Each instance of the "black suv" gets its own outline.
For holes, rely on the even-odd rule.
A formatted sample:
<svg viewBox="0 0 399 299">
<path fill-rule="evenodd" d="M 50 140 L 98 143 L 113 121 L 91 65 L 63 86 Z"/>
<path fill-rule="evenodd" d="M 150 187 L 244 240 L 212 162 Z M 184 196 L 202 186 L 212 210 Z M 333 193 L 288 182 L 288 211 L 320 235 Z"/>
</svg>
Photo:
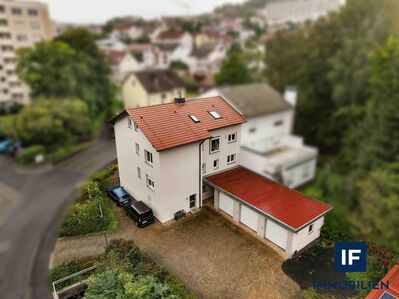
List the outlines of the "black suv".
<svg viewBox="0 0 399 299">
<path fill-rule="evenodd" d="M 116 202 L 117 206 L 122 207 L 130 204 L 133 200 L 133 199 L 130 194 L 128 194 L 124 188 L 120 186 L 113 186 L 106 191 L 108 197 L 114 202 Z"/>
<path fill-rule="evenodd" d="M 154 222 L 154 218 L 152 209 L 147 206 L 144 202 L 140 201 L 136 201 L 129 205 L 125 206 L 124 209 L 125 214 L 127 215 L 135 221 L 138 227 L 144 227 Z"/>
</svg>

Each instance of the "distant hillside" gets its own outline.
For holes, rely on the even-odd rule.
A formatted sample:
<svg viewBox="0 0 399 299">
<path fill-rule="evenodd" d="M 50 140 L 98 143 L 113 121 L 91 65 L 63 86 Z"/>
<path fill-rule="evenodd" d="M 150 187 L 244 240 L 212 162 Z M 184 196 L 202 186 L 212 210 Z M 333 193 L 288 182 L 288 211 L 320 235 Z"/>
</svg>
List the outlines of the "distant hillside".
<svg viewBox="0 0 399 299">
<path fill-rule="evenodd" d="M 215 13 L 226 17 L 244 17 L 254 15 L 255 11 L 259 9 L 264 8 L 268 1 L 271 1 L 269 0 L 249 0 L 241 4 L 226 4 L 219 7 L 214 10 Z"/>
</svg>

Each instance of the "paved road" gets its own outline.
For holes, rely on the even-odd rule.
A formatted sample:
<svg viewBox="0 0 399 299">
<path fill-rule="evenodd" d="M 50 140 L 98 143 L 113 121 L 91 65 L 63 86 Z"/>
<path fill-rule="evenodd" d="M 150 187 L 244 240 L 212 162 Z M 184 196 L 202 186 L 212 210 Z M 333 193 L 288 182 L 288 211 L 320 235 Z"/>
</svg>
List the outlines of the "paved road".
<svg viewBox="0 0 399 299">
<path fill-rule="evenodd" d="M 64 212 L 75 197 L 76 187 L 92 173 L 103 168 L 116 159 L 114 141 L 105 138 L 95 143 L 87 149 L 73 156 L 51 168 L 43 170 L 38 173 L 20 173 L 8 162 L 4 159 L 0 160 L 0 197 L 5 202 L 13 202 L 12 209 L 8 214 L 7 218 L 1 222 L 0 233 L 0 298 L 11 299 L 27 298 L 40 299 L 51 298 L 48 289 L 48 268 L 50 256 L 56 241 L 58 228 Z"/>
</svg>

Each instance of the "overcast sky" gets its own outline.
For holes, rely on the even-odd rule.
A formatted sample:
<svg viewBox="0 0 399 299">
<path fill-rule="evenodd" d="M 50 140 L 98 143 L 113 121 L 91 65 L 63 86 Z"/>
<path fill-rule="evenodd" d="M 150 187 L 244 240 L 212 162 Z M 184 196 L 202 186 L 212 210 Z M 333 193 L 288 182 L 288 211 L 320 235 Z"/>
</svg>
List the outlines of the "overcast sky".
<svg viewBox="0 0 399 299">
<path fill-rule="evenodd" d="M 240 3 L 244 0 L 40 0 L 47 3 L 49 7 L 51 18 L 57 21 L 83 23 L 96 23 L 103 22 L 113 17 L 117 16 L 134 15 L 146 18 L 151 18 L 169 15 L 182 15 L 186 14 L 186 8 L 176 3 L 185 3 L 190 5 L 190 10 L 191 14 L 195 14 L 212 11 L 216 7 L 226 3 Z"/>
</svg>

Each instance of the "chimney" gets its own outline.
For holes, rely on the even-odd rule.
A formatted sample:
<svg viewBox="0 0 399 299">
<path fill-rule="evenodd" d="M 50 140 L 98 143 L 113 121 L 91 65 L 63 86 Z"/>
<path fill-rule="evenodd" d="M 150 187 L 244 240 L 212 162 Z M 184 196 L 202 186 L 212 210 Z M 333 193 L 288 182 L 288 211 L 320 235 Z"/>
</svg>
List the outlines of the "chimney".
<svg viewBox="0 0 399 299">
<path fill-rule="evenodd" d="M 290 104 L 294 107 L 296 106 L 297 102 L 297 94 L 298 96 L 297 88 L 292 86 L 288 86 L 285 88 L 284 95 L 284 99 Z"/>
<path fill-rule="evenodd" d="M 175 103 L 179 104 L 183 104 L 187 101 L 186 100 L 184 96 L 182 96 L 182 92 L 180 91 L 179 91 L 177 96 L 175 98 Z"/>
</svg>

